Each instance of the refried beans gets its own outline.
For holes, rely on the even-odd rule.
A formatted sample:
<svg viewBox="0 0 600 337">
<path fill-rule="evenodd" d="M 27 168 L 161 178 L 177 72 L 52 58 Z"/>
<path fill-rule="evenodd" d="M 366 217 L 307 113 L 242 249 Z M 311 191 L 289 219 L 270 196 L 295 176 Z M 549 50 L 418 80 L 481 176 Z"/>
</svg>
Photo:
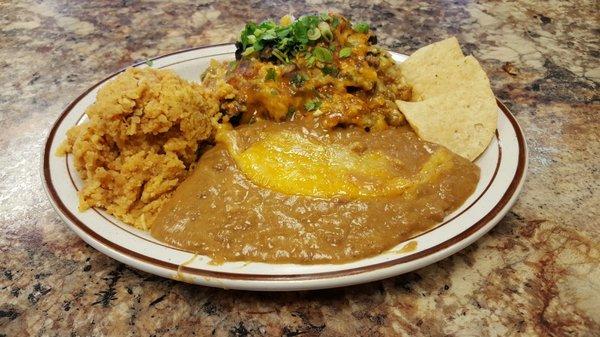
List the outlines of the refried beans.
<svg viewBox="0 0 600 337">
<path fill-rule="evenodd" d="M 473 193 L 479 178 L 479 169 L 476 165 L 438 145 L 422 141 L 408 127 L 392 128 L 377 132 L 367 132 L 359 128 L 349 128 L 329 130 L 305 127 L 300 123 L 288 122 L 280 123 L 261 121 L 253 124 L 241 126 L 229 132 L 229 139 L 235 139 L 238 153 L 232 153 L 231 144 L 221 141 L 204 153 L 190 176 L 180 185 L 158 213 L 150 232 L 156 238 L 181 249 L 211 257 L 214 263 L 233 261 L 312 264 L 317 263 L 343 263 L 379 254 L 439 224 L 443 218 L 457 208 Z M 389 171 L 379 179 L 361 175 L 360 168 L 341 168 L 338 175 L 343 179 L 332 179 L 332 185 L 347 180 L 351 185 L 345 190 L 362 192 L 322 197 L 323 186 L 314 184 L 319 177 L 294 178 L 291 189 L 282 181 L 256 178 L 257 167 L 252 176 L 242 170 L 236 159 L 257 144 L 282 133 L 301 136 L 325 148 L 332 145 L 349 149 L 354 161 L 360 162 L 360 157 L 375 158 L 388 166 Z M 391 185 L 395 180 L 407 182 L 389 189 L 380 182 L 389 181 Z M 319 163 L 304 164 L 308 172 Z M 307 185 L 312 187 L 295 189 L 293 185 Z"/>
</svg>

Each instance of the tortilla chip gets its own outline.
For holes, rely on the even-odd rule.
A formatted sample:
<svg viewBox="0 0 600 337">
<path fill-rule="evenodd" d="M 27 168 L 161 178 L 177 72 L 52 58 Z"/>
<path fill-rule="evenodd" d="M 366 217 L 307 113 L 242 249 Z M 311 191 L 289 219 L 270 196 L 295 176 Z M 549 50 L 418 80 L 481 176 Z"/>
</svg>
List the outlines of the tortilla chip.
<svg viewBox="0 0 600 337">
<path fill-rule="evenodd" d="M 413 102 L 397 101 L 398 106 L 411 126 L 422 139 L 442 145 L 454 152 L 470 160 L 474 160 L 485 150 L 492 138 L 497 126 L 498 108 L 486 74 L 474 56 L 463 56 L 454 37 L 419 49 L 405 62 L 400 65 L 405 81 L 413 87 Z"/>
<path fill-rule="evenodd" d="M 487 147 L 493 137 L 497 122 L 497 105 L 494 97 L 489 95 L 473 96 L 473 90 L 459 90 L 418 102 L 397 101 L 398 106 L 405 116 L 411 126 L 422 139 L 442 145 L 454 152 L 472 161 L 478 157 Z"/>
<path fill-rule="evenodd" d="M 455 62 L 464 58 L 464 56 L 458 42 L 455 36 L 447 39 L 431 44 L 421 48 L 411 55 L 407 60 L 400 64 L 402 74 L 408 83 L 412 83 L 434 72 L 438 69 L 443 69 L 451 67 Z"/>
<path fill-rule="evenodd" d="M 468 56 L 451 62 L 447 62 L 442 66 L 436 67 L 427 72 L 424 72 L 417 77 L 411 80 L 406 82 L 411 84 L 413 92 L 418 94 L 419 100 L 423 100 L 445 94 L 459 89 L 466 89 L 479 90 L 483 92 L 488 91 L 492 95 L 488 78 L 486 74 L 476 59 L 472 56 Z"/>
</svg>

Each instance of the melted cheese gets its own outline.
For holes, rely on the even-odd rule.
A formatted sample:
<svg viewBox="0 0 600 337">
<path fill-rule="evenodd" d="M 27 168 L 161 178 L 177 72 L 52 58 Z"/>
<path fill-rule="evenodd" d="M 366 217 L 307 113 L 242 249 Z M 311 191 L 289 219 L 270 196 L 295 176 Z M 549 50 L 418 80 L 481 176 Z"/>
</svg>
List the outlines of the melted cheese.
<svg viewBox="0 0 600 337">
<path fill-rule="evenodd" d="M 450 154 L 446 149 L 438 149 L 428 160 L 417 174 L 406 176 L 400 160 L 375 151 L 355 151 L 349 146 L 333 144 L 325 144 L 302 133 L 283 131 L 267 135 L 244 150 L 239 149 L 235 136 L 235 132 L 222 130 L 217 139 L 225 142 L 229 152 L 244 175 L 256 185 L 290 195 L 297 195 L 327 198 L 336 197 L 359 198 L 398 195 L 403 193 L 412 198 L 416 187 L 436 178 L 441 172 L 450 168 L 452 164 Z"/>
</svg>

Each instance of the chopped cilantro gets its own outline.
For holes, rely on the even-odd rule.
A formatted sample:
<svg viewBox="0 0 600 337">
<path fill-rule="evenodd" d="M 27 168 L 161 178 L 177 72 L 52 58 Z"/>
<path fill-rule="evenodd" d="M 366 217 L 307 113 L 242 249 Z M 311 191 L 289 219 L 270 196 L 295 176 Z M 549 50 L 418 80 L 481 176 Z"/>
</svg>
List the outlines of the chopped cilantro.
<svg viewBox="0 0 600 337">
<path fill-rule="evenodd" d="M 331 25 L 334 29 L 337 28 L 340 23 L 339 19 L 338 17 L 334 17 L 332 21 L 332 24 Z"/>
<path fill-rule="evenodd" d="M 313 111 L 319 109 L 322 103 L 317 99 L 313 99 L 315 100 L 310 100 L 306 102 L 304 106 L 307 111 Z"/>
<path fill-rule="evenodd" d="M 342 48 L 339 52 L 339 56 L 340 58 L 344 58 L 349 57 L 352 53 L 352 48 L 348 47 L 344 47 L 346 48 Z"/>
<path fill-rule="evenodd" d="M 269 68 L 267 71 L 265 78 L 265 81 L 274 80 L 276 80 L 275 79 L 277 75 L 276 71 L 272 68 Z"/>
<path fill-rule="evenodd" d="M 364 22 L 359 22 L 355 24 L 354 23 L 353 28 L 354 30 L 360 33 L 366 33 L 369 31 L 370 27 L 368 23 Z"/>
<path fill-rule="evenodd" d="M 269 30 L 265 32 L 259 37 L 263 40 L 267 40 L 266 41 L 275 39 L 277 36 L 275 31 L 273 30 Z"/>
<path fill-rule="evenodd" d="M 304 75 L 300 73 L 296 73 L 291 79 L 290 82 L 296 87 L 300 87 L 304 84 L 307 79 Z"/>
<path fill-rule="evenodd" d="M 305 15 L 295 20 L 290 16 L 286 16 L 278 23 L 271 20 L 264 21 L 260 23 L 248 22 L 242 31 L 236 45 L 236 58 L 258 58 L 262 61 L 269 61 L 275 63 L 288 63 L 293 61 L 297 55 L 305 58 L 308 66 L 313 66 L 315 62 L 328 63 L 333 62 L 333 53 L 335 53 L 334 41 L 334 29 L 347 22 L 342 17 L 332 14 L 323 13 L 316 15 Z M 360 22 L 352 26 L 355 31 L 361 33 L 368 33 L 370 28 L 368 23 Z M 351 51 L 343 48 L 340 52 L 340 58 L 351 56 Z"/>
</svg>

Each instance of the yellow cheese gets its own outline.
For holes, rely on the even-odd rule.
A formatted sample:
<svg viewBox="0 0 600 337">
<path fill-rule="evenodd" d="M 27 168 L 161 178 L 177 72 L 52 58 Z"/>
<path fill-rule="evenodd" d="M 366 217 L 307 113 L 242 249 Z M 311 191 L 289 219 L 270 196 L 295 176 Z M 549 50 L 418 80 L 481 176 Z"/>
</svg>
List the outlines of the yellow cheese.
<svg viewBox="0 0 600 337">
<path fill-rule="evenodd" d="M 247 178 L 259 186 L 287 194 L 327 198 L 336 197 L 359 198 L 397 195 L 403 193 L 412 194 L 416 186 L 428 182 L 452 164 L 448 151 L 443 148 L 435 152 L 416 175 L 409 177 L 401 176 L 398 167 L 400 163 L 399 159 L 389 157 L 382 153 L 374 151 L 357 152 L 346 146 L 331 144 L 324 144 L 301 133 L 283 131 L 271 134 L 242 151 L 237 146 L 234 132 L 226 131 L 217 138 L 226 142 L 229 151 L 239 168 Z"/>
</svg>

